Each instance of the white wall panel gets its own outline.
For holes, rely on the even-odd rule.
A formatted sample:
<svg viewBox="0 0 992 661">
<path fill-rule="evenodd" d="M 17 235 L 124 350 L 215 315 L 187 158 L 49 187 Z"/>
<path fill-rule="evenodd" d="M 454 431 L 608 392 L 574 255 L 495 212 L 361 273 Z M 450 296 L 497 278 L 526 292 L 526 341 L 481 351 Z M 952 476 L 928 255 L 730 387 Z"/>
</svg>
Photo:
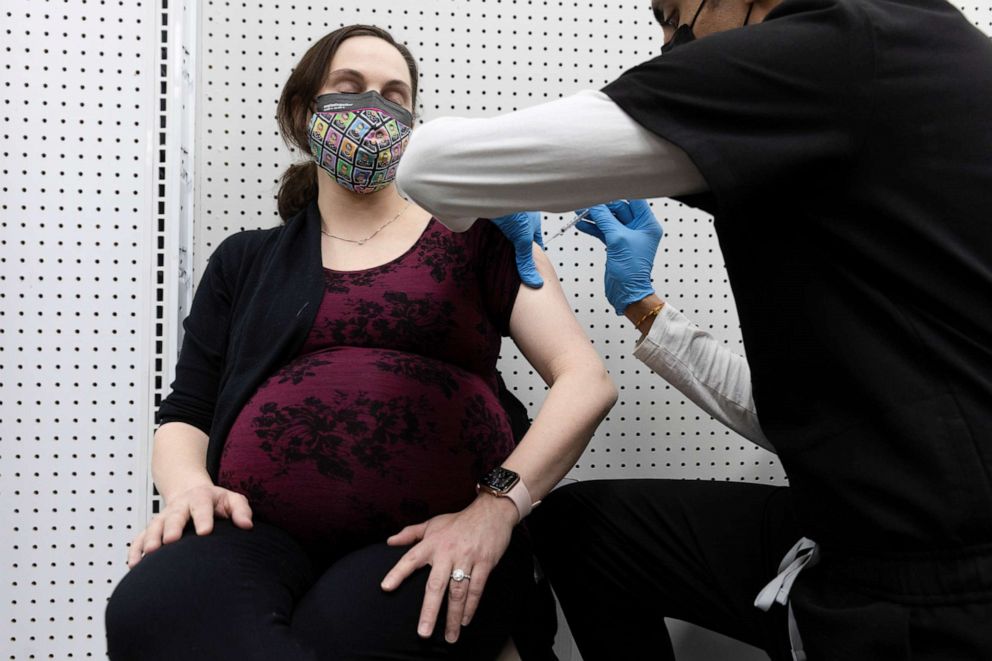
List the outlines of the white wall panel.
<svg viewBox="0 0 992 661">
<path fill-rule="evenodd" d="M 0 541 L 0 644 L 4 659 L 105 658 L 103 611 L 109 592 L 125 570 L 125 544 L 148 513 L 147 459 L 153 379 L 156 269 L 154 236 L 157 232 L 155 155 L 156 99 L 156 4 L 138 0 L 108 2 L 19 0 L 0 3 L 2 107 L 0 170 Z"/>
</svg>

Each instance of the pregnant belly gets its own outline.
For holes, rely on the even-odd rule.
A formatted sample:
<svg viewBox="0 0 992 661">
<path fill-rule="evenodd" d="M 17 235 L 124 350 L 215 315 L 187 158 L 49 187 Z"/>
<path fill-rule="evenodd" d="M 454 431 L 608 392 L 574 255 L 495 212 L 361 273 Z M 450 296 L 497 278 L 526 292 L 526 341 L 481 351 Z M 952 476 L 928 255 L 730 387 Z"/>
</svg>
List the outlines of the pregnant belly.
<svg viewBox="0 0 992 661">
<path fill-rule="evenodd" d="M 465 507 L 474 498 L 477 479 L 513 451 L 513 441 L 508 419 L 492 389 L 478 376 L 447 363 L 412 354 L 365 348 L 336 348 L 300 356 L 264 382 L 242 410 L 229 435 L 222 455 L 218 484 L 247 496 L 256 518 L 281 526 L 303 542 L 341 551 L 383 539 L 408 524 Z"/>
</svg>

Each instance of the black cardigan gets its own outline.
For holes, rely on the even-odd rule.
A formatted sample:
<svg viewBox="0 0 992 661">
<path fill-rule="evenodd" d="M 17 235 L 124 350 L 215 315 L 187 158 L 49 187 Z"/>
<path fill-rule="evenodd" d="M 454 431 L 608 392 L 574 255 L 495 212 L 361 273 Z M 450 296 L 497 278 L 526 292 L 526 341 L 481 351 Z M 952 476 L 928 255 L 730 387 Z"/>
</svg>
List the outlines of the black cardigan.
<svg viewBox="0 0 992 661">
<path fill-rule="evenodd" d="M 196 291 L 189 314 L 183 323 L 184 335 L 171 392 L 161 403 L 155 416 L 158 425 L 177 420 L 198 427 L 209 436 L 205 466 L 212 480 L 216 481 L 223 444 L 240 411 L 264 380 L 297 355 L 313 324 L 324 293 L 319 212 L 315 201 L 281 227 L 240 232 L 224 239 L 211 256 Z M 501 378 L 499 397 L 509 415 L 515 438 L 518 442 L 530 424 L 525 407 L 507 390 Z"/>
</svg>

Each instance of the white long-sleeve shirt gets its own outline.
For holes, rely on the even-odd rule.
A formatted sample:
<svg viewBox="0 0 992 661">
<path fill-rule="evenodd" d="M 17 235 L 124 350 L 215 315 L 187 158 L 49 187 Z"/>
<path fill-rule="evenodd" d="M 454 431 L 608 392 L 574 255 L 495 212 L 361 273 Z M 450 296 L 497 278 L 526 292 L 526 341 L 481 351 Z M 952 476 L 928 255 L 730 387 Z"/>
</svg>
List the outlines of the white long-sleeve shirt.
<svg viewBox="0 0 992 661">
<path fill-rule="evenodd" d="M 415 129 L 398 168 L 397 185 L 401 192 L 455 231 L 464 231 L 478 218 L 492 218 L 518 211 L 564 212 L 612 200 L 663 197 L 707 191 L 706 182 L 684 151 L 640 126 L 601 91 L 585 91 L 578 94 L 503 115 L 487 118 L 438 118 Z"/>
<path fill-rule="evenodd" d="M 691 323 L 681 312 L 666 302 L 647 335 L 635 346 L 634 355 L 688 398 L 725 425 L 765 449 L 775 451 L 760 427 L 754 402 L 749 365 L 744 357 L 731 351 L 710 334 Z"/>
<path fill-rule="evenodd" d="M 401 162 L 397 181 L 399 189 L 453 230 L 464 231 L 478 218 L 491 218 L 517 211 L 540 210 L 562 212 L 620 198 L 650 198 L 704 192 L 708 186 L 684 151 L 640 126 L 600 91 L 585 91 L 575 95 L 493 118 L 440 118 L 417 128 Z M 749 366 L 745 358 L 730 351 L 709 334 L 695 326 L 667 303 L 646 337 L 638 345 L 633 354 L 717 420 L 764 448 L 773 450 L 758 423 L 753 400 Z M 554 169 L 537 164 L 555 162 Z"/>
</svg>

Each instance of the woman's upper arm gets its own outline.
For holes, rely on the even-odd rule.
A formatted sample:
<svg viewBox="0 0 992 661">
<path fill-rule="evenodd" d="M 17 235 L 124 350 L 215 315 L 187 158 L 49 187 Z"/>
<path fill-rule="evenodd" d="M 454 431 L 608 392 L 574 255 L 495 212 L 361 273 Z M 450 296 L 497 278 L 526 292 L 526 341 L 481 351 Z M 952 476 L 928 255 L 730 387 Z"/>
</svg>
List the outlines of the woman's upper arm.
<svg viewBox="0 0 992 661">
<path fill-rule="evenodd" d="M 545 282 L 544 286 L 536 290 L 521 284 L 510 317 L 510 335 L 527 359 L 549 385 L 564 371 L 576 368 L 605 370 L 605 366 L 569 306 L 553 267 L 541 248 L 535 245 L 534 250 L 535 263 Z"/>
</svg>

